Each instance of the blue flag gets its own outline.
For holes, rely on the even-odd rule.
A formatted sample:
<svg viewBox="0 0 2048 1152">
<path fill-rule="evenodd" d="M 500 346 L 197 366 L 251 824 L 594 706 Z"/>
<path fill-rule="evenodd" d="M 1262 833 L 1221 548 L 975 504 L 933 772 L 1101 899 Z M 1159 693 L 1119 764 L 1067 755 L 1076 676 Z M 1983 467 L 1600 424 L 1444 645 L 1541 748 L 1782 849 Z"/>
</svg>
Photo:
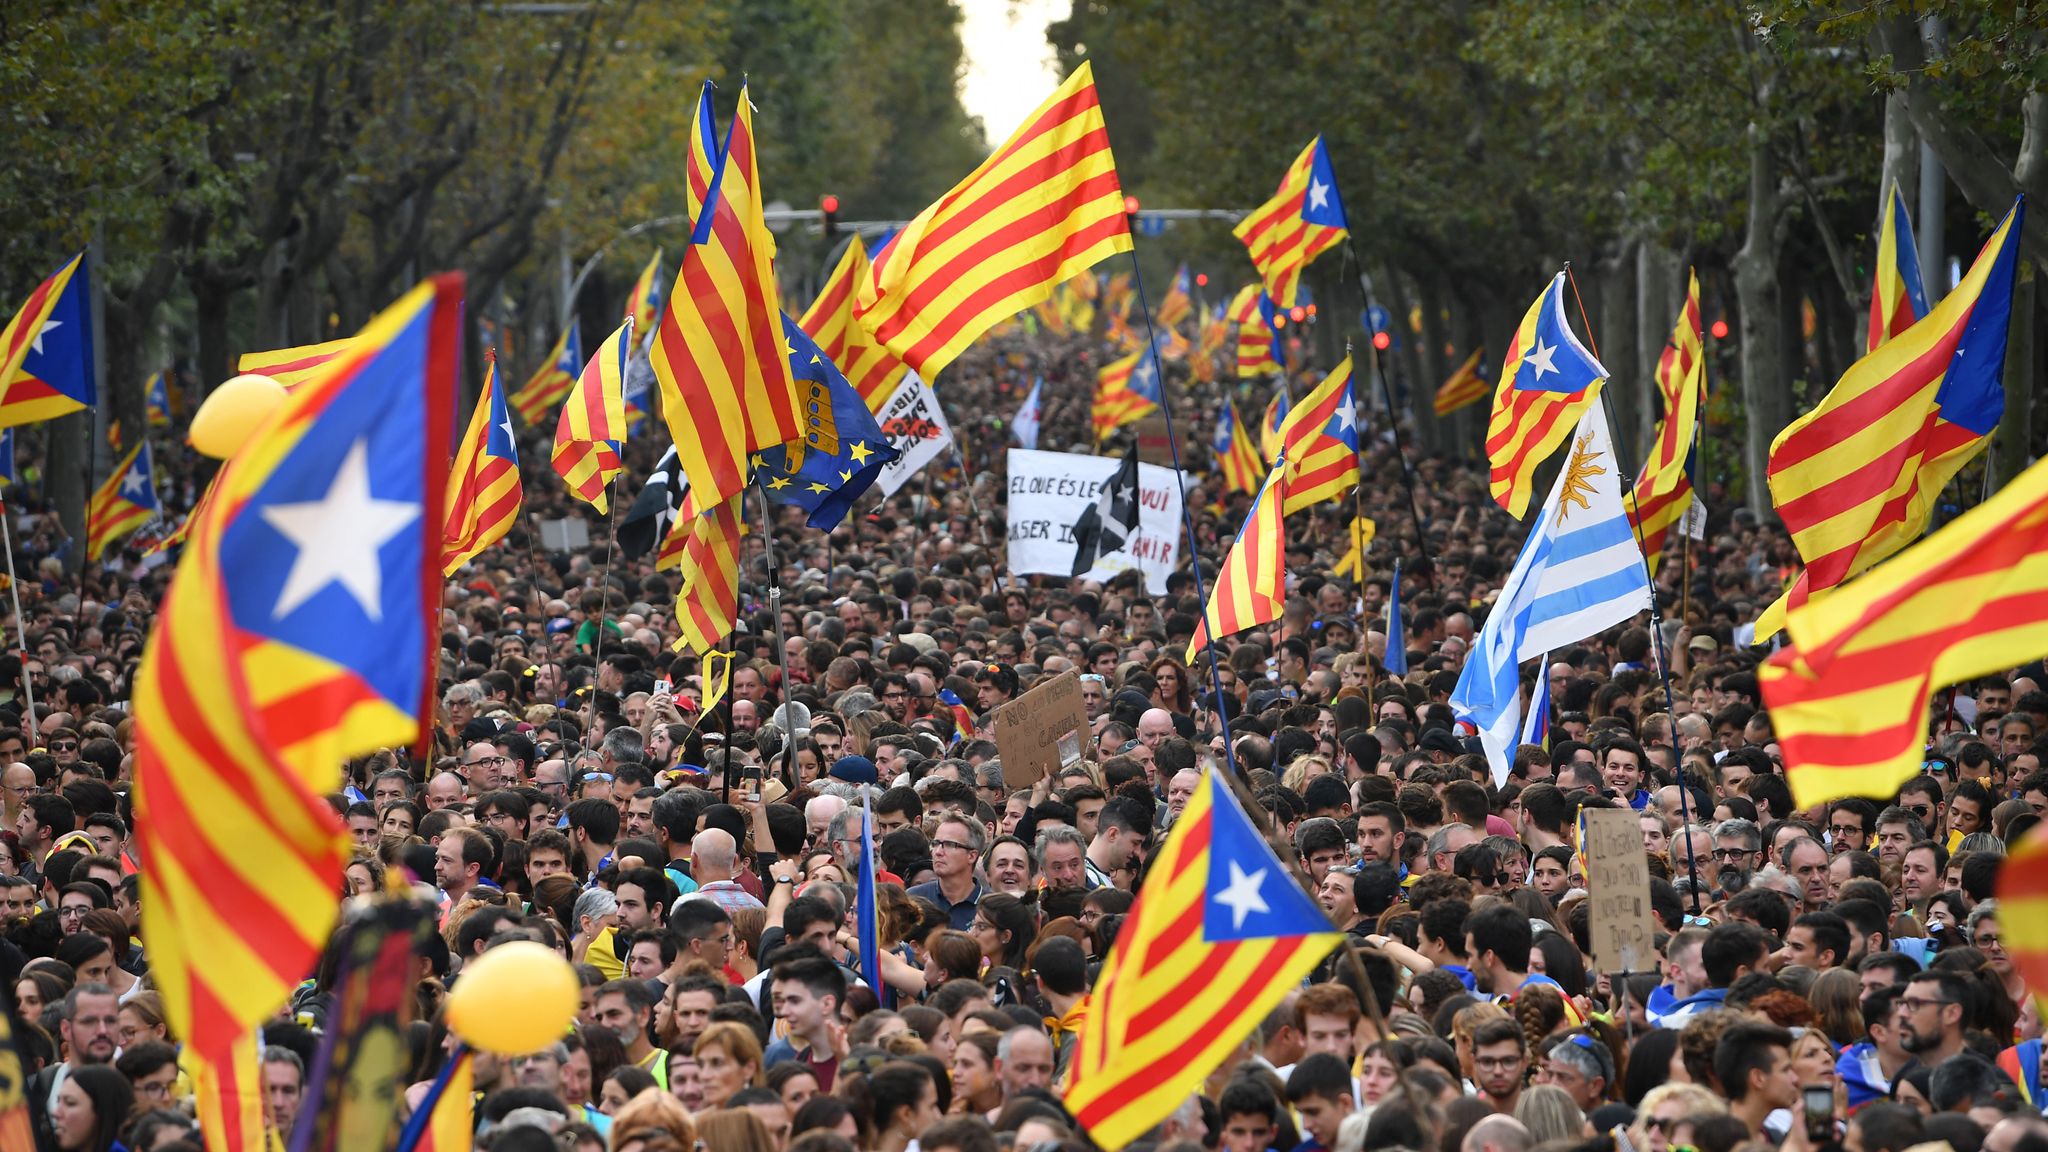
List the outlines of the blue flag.
<svg viewBox="0 0 2048 1152">
<path fill-rule="evenodd" d="M 1533 744 L 1547 748 L 1552 704 L 1548 681 L 1549 652 L 1545 652 L 1539 662 L 1530 714 L 1524 723 L 1519 738 L 1519 744 Z"/>
<path fill-rule="evenodd" d="M 1388 605 L 1388 618 L 1386 630 L 1385 654 L 1382 662 L 1389 675 L 1404 676 L 1408 673 L 1408 664 L 1400 602 L 1400 565 L 1397 559 L 1392 575 Z"/>
<path fill-rule="evenodd" d="M 1203 894 L 1202 938 L 1210 943 L 1331 933 L 1332 925 L 1320 905 L 1295 883 L 1280 863 L 1262 834 L 1254 827 L 1229 786 L 1210 771 L 1200 785 L 1210 790 L 1211 811 L 1207 877 Z"/>
<path fill-rule="evenodd" d="M 1020 446 L 1028 450 L 1036 450 L 1042 418 L 1042 390 L 1044 381 L 1042 375 L 1036 377 L 1031 391 L 1013 421 L 1013 430 Z"/>
<path fill-rule="evenodd" d="M 14 428 L 0 429 L 0 484 L 14 484 L 18 481 L 17 473 Z"/>
<path fill-rule="evenodd" d="M 884 467 L 899 456 L 862 399 L 840 371 L 786 313 L 782 318 L 806 433 L 804 441 L 775 447 L 758 454 L 755 463 L 759 479 L 770 500 L 805 508 L 810 526 L 829 532 L 842 521 L 854 502 L 872 485 Z"/>
</svg>

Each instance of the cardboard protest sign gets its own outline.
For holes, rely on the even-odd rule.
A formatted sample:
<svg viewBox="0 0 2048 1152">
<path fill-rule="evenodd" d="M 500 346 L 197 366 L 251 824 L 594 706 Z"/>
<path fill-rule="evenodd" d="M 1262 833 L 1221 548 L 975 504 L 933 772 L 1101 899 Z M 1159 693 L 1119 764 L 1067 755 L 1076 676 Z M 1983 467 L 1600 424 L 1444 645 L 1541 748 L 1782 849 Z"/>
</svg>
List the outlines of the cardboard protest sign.
<svg viewBox="0 0 2048 1152">
<path fill-rule="evenodd" d="M 1640 826 L 1640 814 L 1630 808 L 1582 810 L 1580 852 L 1586 871 L 1590 904 L 1591 943 L 1596 969 L 1609 974 L 1655 972 L 1659 964 L 1654 951 L 1649 894 L 1650 874 Z"/>
<path fill-rule="evenodd" d="M 1102 487 L 1120 467 L 1120 458 L 1028 450 L 1008 449 L 1008 557 L 1011 573 L 1069 576 L 1077 549 L 1072 530 L 1083 510 L 1096 502 Z M 1103 581 L 1130 567 L 1142 568 L 1148 593 L 1165 594 L 1167 577 L 1178 565 L 1182 509 L 1180 488 L 1170 467 L 1140 464 L 1140 529 L 1126 549 L 1105 557 L 1086 576 Z"/>
<path fill-rule="evenodd" d="M 1069 670 L 1041 683 L 995 711 L 992 722 L 1006 786 L 1013 789 L 1028 788 L 1063 765 L 1081 759 L 1087 753 L 1091 738 L 1077 673 Z"/>
</svg>

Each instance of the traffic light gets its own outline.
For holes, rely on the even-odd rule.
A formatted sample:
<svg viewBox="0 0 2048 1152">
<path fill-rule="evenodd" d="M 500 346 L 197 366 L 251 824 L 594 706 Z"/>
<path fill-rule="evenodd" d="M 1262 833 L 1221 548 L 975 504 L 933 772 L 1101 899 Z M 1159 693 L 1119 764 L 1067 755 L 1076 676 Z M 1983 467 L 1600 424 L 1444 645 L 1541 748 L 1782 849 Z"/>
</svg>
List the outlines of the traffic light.
<svg viewBox="0 0 2048 1152">
<path fill-rule="evenodd" d="M 1197 273 L 1194 278 L 1196 286 L 1201 287 L 1207 287 L 1209 279 L 1205 273 Z"/>
<path fill-rule="evenodd" d="M 1373 333 L 1372 340 L 1373 347 L 1380 351 L 1385 351 L 1390 347 L 1392 342 L 1390 334 L 1386 330 Z"/>
<path fill-rule="evenodd" d="M 1709 331 L 1716 340 L 1726 339 L 1730 330 L 1725 319 L 1717 319 L 1712 324 Z"/>
<path fill-rule="evenodd" d="M 1140 199 L 1134 195 L 1126 195 L 1124 199 L 1124 210 L 1126 218 L 1127 229 L 1136 232 L 1137 220 L 1140 210 Z"/>
<path fill-rule="evenodd" d="M 835 235 L 840 202 L 836 194 L 827 193 L 820 198 L 822 233 L 828 240 Z"/>
</svg>

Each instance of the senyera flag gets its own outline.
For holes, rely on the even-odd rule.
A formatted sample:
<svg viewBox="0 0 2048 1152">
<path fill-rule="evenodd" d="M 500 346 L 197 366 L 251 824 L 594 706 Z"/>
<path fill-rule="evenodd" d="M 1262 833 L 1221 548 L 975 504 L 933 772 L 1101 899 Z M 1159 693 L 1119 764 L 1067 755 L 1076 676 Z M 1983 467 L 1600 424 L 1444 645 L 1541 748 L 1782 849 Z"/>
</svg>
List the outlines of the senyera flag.
<svg viewBox="0 0 2048 1152">
<path fill-rule="evenodd" d="M 372 750 L 411 743 L 430 709 L 441 582 L 441 523 L 458 363 L 463 279 L 451 274 L 424 282 L 365 327 L 351 348 L 295 390 L 222 471 L 215 494 L 202 507 L 151 635 L 135 684 L 137 837 L 144 857 L 142 933 L 170 1025 L 199 1055 L 219 1064 L 256 1026 L 276 1013 L 318 959 L 335 919 L 348 841 L 325 796 L 339 788 L 344 761 Z"/>
</svg>

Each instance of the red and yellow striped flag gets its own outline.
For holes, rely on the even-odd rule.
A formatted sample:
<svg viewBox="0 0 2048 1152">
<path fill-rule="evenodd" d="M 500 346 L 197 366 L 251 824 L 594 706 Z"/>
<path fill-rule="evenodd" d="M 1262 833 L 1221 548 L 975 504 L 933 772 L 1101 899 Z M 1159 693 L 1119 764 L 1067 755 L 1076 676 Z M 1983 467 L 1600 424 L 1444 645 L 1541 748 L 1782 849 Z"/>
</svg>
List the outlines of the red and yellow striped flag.
<svg viewBox="0 0 2048 1152">
<path fill-rule="evenodd" d="M 1996 873 L 1997 925 L 2003 934 L 2002 946 L 2031 989 L 2048 988 L 2048 825 L 2037 824 L 2013 847 Z M 2039 1100 L 2039 1084 L 2029 1084 L 2023 1076 L 2018 1079 L 2025 1099 Z"/>
<path fill-rule="evenodd" d="M 229 1053 L 216 1062 L 189 1048 L 185 1056 L 192 1066 L 196 1118 L 209 1152 L 282 1152 L 285 1141 L 271 1126 L 265 1098 L 257 1036 L 252 1031 L 232 1043 Z"/>
<path fill-rule="evenodd" d="M 1138 897 L 1079 1015 L 1064 1104 L 1098 1146 L 1113 1152 L 1141 1138 L 1182 1104 L 1342 939 L 1266 843 L 1225 782 L 1206 772 L 1150 867 Z"/>
<path fill-rule="evenodd" d="M 550 351 L 544 364 L 510 396 L 509 403 L 529 428 L 540 428 L 554 410 L 563 403 L 574 384 L 582 362 L 579 325 L 573 318 Z"/>
<path fill-rule="evenodd" d="M 161 511 L 153 475 L 153 454 L 146 438 L 120 462 L 114 473 L 92 494 L 88 509 L 87 562 L 98 562 L 110 544 L 132 533 L 159 515 Z"/>
<path fill-rule="evenodd" d="M 632 331 L 641 334 L 652 332 L 659 318 L 662 294 L 659 278 L 663 251 L 658 249 L 639 274 L 629 294 L 627 316 L 632 322 Z"/>
<path fill-rule="evenodd" d="M 690 142 L 687 181 L 694 226 L 649 355 L 679 463 L 700 506 L 722 504 L 746 487 L 750 454 L 800 438 L 805 433 L 783 333 L 772 265 L 774 242 L 764 220 L 750 105 L 743 85 L 725 147 L 717 149 L 711 84 L 704 84 Z"/>
<path fill-rule="evenodd" d="M 1266 294 L 1282 309 L 1296 305 L 1300 275 L 1309 263 L 1348 236 L 1328 154 L 1318 135 L 1289 166 L 1274 196 L 1239 222 L 1232 231 L 1246 246 L 1253 264 L 1261 273 Z"/>
<path fill-rule="evenodd" d="M 1526 312 L 1506 356 L 1500 379 L 1496 386 L 1486 443 L 1490 466 L 1490 495 L 1518 519 L 1527 512 L 1537 468 L 1568 438 L 1608 375 L 1605 369 L 1571 330 L 1562 303 L 1567 274 L 1559 271 Z"/>
<path fill-rule="evenodd" d="M 1640 538 L 1651 573 L 1657 572 L 1670 531 L 1693 505 L 1694 492 L 1689 469 L 1693 459 L 1697 420 L 1703 397 L 1703 334 L 1697 274 L 1689 274 L 1688 294 L 1684 307 L 1657 365 L 1655 375 L 1664 409 L 1652 450 L 1636 482 L 1629 511 Z"/>
<path fill-rule="evenodd" d="M 1873 566 L 1920 536 L 1944 487 L 1984 447 L 2004 411 L 2003 373 L 2023 210 L 2017 203 L 1988 241 L 1957 288 L 1918 323 L 1855 363 L 1816 408 L 1788 425 L 1773 442 L 1766 475 L 1774 503 L 1806 566 L 1791 588 L 1759 617 L 1755 634 L 1764 638 L 1782 628 L 1785 611 Z"/>
<path fill-rule="evenodd" d="M 447 488 L 442 547 L 442 570 L 449 576 L 479 553 L 502 539 L 519 518 L 523 497 L 516 443 L 501 380 L 497 374 L 495 350 L 487 350 L 485 383 L 453 463 Z"/>
<path fill-rule="evenodd" d="M 1761 685 L 1784 757 L 1796 807 L 1804 808 L 1847 795 L 1887 798 L 1923 768 L 1931 694 L 1943 686 L 2003 671 L 2048 653 L 2048 461 L 2029 468 L 1993 497 L 1879 567 L 1789 613 L 1786 626 L 1793 643 L 1759 669 Z"/>
<path fill-rule="evenodd" d="M 1910 216 L 1896 182 L 1890 187 L 1879 233 L 1865 351 L 1874 352 L 1887 341 L 1902 334 L 1929 312 Z"/>
<path fill-rule="evenodd" d="M 1254 283 L 1243 287 L 1233 299 L 1227 314 L 1229 321 L 1237 326 L 1235 352 L 1237 377 L 1250 378 L 1279 372 L 1280 365 L 1274 353 L 1275 333 L 1267 318 L 1271 305 L 1264 296 L 1262 284 Z"/>
<path fill-rule="evenodd" d="M 1132 246 L 1124 202 L 1089 62 L 1084 62 L 978 169 L 915 218 L 875 258 L 870 279 L 861 287 L 858 316 L 876 339 L 928 381 L 988 328 L 1048 297 L 1055 285 Z"/>
<path fill-rule="evenodd" d="M 281 1006 L 317 962 L 335 921 L 348 840 L 326 797 L 341 784 L 341 767 L 351 756 L 412 743 L 435 680 L 430 667 L 441 589 L 438 510 L 443 508 L 459 349 L 463 279 L 453 274 L 425 281 L 365 327 L 353 347 L 295 390 L 225 467 L 188 540 L 134 684 L 136 833 L 142 857 L 142 932 L 168 1021 L 194 1052 L 216 1062 Z"/>
<path fill-rule="evenodd" d="M 474 1052 L 465 1050 L 455 1057 L 456 1061 L 439 1096 L 433 1102 L 433 1109 L 418 1142 L 411 1152 L 468 1152 L 474 1145 L 475 1121 Z"/>
<path fill-rule="evenodd" d="M 1285 537 L 1283 508 L 1287 495 L 1287 464 L 1283 456 L 1268 475 L 1216 579 L 1203 620 L 1199 622 L 1184 659 L 1191 663 L 1202 648 L 1213 640 L 1280 619 L 1285 599 Z"/>
<path fill-rule="evenodd" d="M 1236 414 L 1234 404 L 1226 397 L 1220 413 L 1213 446 L 1220 472 L 1229 491 L 1255 493 L 1261 485 L 1261 471 L 1264 465 L 1255 445 Z"/>
<path fill-rule="evenodd" d="M 1491 389 L 1479 370 L 1484 354 L 1483 347 L 1474 350 L 1463 364 L 1441 385 L 1434 398 L 1434 411 L 1437 416 L 1443 417 L 1486 398 Z"/>
<path fill-rule="evenodd" d="M 238 359 L 237 370 L 241 373 L 267 376 L 288 389 L 296 387 L 311 378 L 320 368 L 349 351 L 355 338 L 351 337 L 316 344 L 246 353 Z"/>
<path fill-rule="evenodd" d="M 676 617 L 682 635 L 675 643 L 676 650 L 688 649 L 700 656 L 720 647 L 733 630 L 738 610 L 738 556 L 742 530 L 742 491 L 703 515 L 695 515 L 682 525 L 680 560 L 683 576 L 678 595 Z M 683 515 L 692 515 L 693 508 L 686 505 Z"/>
<path fill-rule="evenodd" d="M 849 240 L 844 256 L 798 324 L 841 371 L 872 412 L 879 412 L 909 367 L 877 343 L 854 315 L 858 286 L 866 281 L 871 271 L 862 240 L 857 234 Z M 1055 308 L 1050 316 L 1042 312 L 1040 318 L 1050 324 L 1059 319 Z"/>
<path fill-rule="evenodd" d="M 632 343 L 633 321 L 630 316 L 607 338 L 583 368 L 564 405 L 559 418 L 551 458 L 552 466 L 576 496 L 592 505 L 601 514 L 608 512 L 607 484 L 624 468 L 621 458 L 627 431 L 623 389 Z"/>
<path fill-rule="evenodd" d="M 43 331 L 71 281 L 83 267 L 84 255 L 82 251 L 36 287 L 0 332 L 0 381 L 11 381 L 29 354 L 41 341 Z"/>
<path fill-rule="evenodd" d="M 1282 515 L 1289 515 L 1346 494 L 1360 482 L 1360 442 L 1351 357 L 1347 356 L 1286 418 L 1280 433 L 1280 455 L 1286 460 L 1288 473 Z"/>
<path fill-rule="evenodd" d="M 1160 409 L 1159 360 L 1142 349 L 1107 364 L 1098 374 L 1098 384 L 1091 410 L 1091 423 L 1096 441 L 1104 440 L 1118 428 L 1143 418 Z"/>
</svg>

